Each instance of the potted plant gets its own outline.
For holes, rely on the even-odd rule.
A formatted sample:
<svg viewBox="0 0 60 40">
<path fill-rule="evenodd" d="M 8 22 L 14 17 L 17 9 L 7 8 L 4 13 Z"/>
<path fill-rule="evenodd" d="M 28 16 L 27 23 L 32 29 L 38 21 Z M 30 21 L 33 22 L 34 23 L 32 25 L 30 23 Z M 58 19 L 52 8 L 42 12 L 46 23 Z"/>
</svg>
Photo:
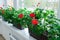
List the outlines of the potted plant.
<svg viewBox="0 0 60 40">
<path fill-rule="evenodd" d="M 17 28 L 22 30 L 23 29 L 26 27 L 28 27 L 30 35 L 38 40 L 60 40 L 60 19 L 57 19 L 53 10 L 49 10 L 41 9 L 38 8 L 33 11 L 35 12 L 32 12 L 26 9 L 27 8 L 16 10 L 13 8 L 9 8 L 5 9 L 2 9 L 1 13 L 2 12 L 3 19 L 13 24 L 13 26 Z"/>
<path fill-rule="evenodd" d="M 60 24 L 57 22 L 60 22 L 60 21 L 56 20 L 58 18 L 56 18 L 53 10 L 45 10 L 37 8 L 34 12 L 35 13 L 30 13 L 30 16 L 28 21 L 30 22 L 26 25 L 28 25 L 30 35 L 38 40 L 58 40 L 60 38 L 59 34 L 60 36 L 60 30 L 59 32 L 60 26 Z"/>
<path fill-rule="evenodd" d="M 14 15 L 13 15 L 12 19 L 13 18 L 12 20 L 14 21 L 12 21 L 13 22 L 13 24 L 15 27 L 21 30 L 24 29 L 24 27 L 27 27 L 27 25 L 26 22 L 27 20 L 26 20 L 29 15 L 28 15 L 31 12 L 27 10 L 25 7 L 24 9 L 19 9 L 19 10 L 18 9 L 16 13 L 14 13 Z M 23 27 L 23 26 L 25 26 Z"/>
<path fill-rule="evenodd" d="M 12 17 L 15 11 L 15 10 L 12 6 L 10 9 L 10 7 L 6 9 L 4 9 L 3 8 L 2 13 L 3 19 L 4 21 L 8 21 L 10 24 L 12 21 Z"/>
</svg>

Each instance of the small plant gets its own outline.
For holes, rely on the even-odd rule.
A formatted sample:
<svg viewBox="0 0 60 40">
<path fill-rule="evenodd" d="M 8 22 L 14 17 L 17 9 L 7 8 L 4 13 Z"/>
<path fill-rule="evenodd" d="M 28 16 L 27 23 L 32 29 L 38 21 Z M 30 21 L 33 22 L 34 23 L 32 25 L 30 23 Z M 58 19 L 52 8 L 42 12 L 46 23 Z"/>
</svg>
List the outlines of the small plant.
<svg viewBox="0 0 60 40">
<path fill-rule="evenodd" d="M 29 11 L 25 8 L 24 9 L 20 9 L 16 11 L 18 12 L 13 15 L 13 19 L 11 20 L 13 20 L 13 24 L 17 27 L 17 26 L 23 28 L 27 27 L 27 24 L 26 24 L 28 16 L 30 15 L 27 15 L 31 12 Z"/>
<path fill-rule="evenodd" d="M 30 23 L 28 27 L 29 27 L 30 34 L 34 37 L 38 39 L 36 40 L 58 40 L 59 36 L 60 38 L 59 34 L 60 36 L 60 31 L 57 29 L 60 29 L 60 24 L 59 23 L 60 21 L 56 20 L 56 17 L 53 10 L 45 10 L 37 8 L 34 12 L 34 16 L 35 15 L 29 22 Z"/>
<path fill-rule="evenodd" d="M 15 10 L 12 6 L 10 11 L 10 8 L 4 9 L 2 11 L 2 15 L 4 20 L 9 22 L 10 24 L 12 21 L 12 17 L 14 14 L 16 10 Z"/>
<path fill-rule="evenodd" d="M 36 8 L 34 11 L 34 12 L 27 10 L 26 8 L 22 9 L 16 10 L 12 7 L 9 8 L 0 10 L 0 13 L 2 13 L 3 19 L 13 24 L 16 28 L 21 29 L 28 27 L 30 35 L 37 39 L 38 40 L 60 40 L 60 19 L 57 19 L 53 10 L 48 10 Z"/>
</svg>

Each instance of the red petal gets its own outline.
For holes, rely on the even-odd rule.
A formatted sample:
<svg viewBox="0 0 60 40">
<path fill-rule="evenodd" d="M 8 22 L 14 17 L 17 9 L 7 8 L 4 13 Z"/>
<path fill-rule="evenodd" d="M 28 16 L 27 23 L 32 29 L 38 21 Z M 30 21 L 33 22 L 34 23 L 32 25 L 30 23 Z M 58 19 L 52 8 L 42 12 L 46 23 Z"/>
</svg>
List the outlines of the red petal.
<svg viewBox="0 0 60 40">
<path fill-rule="evenodd" d="M 38 24 L 38 20 L 37 19 L 33 19 L 32 22 L 32 24 L 37 25 Z"/>
<path fill-rule="evenodd" d="M 35 15 L 36 14 L 32 13 L 30 15 L 31 18 L 35 17 Z"/>
<path fill-rule="evenodd" d="M 19 14 L 18 16 L 19 18 L 23 18 L 24 15 L 23 14 Z"/>
</svg>

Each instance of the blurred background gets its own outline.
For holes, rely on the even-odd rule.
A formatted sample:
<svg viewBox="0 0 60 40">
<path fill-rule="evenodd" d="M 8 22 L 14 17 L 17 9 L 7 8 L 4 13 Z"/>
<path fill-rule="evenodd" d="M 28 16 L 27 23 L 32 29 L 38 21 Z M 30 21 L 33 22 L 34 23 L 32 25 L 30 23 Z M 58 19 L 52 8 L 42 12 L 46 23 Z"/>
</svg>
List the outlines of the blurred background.
<svg viewBox="0 0 60 40">
<path fill-rule="evenodd" d="M 59 17 L 60 13 L 59 15 L 60 12 L 58 11 L 60 11 L 59 6 L 60 8 L 59 4 L 60 6 L 59 2 L 60 4 L 60 0 L 0 0 L 0 7 L 7 8 L 5 7 L 11 6 L 17 9 L 22 8 L 27 8 L 32 10 L 36 8 L 37 7 L 45 9 L 51 9 L 55 10 L 56 14 L 57 15 L 59 16 L 57 16 L 59 19 L 60 15 Z M 58 13 L 58 14 L 57 14 L 57 13 Z"/>
</svg>

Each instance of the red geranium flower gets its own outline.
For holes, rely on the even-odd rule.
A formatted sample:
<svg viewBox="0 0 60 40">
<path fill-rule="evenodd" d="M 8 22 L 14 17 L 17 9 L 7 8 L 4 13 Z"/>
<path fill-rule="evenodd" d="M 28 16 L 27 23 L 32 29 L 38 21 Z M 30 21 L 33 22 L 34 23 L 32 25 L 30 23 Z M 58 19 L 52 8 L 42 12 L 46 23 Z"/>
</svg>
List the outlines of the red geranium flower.
<svg viewBox="0 0 60 40">
<path fill-rule="evenodd" d="M 32 13 L 30 15 L 31 18 L 35 17 L 35 15 L 36 14 Z"/>
<path fill-rule="evenodd" d="M 23 14 L 19 14 L 18 16 L 19 18 L 23 18 L 24 15 Z"/>
<path fill-rule="evenodd" d="M 32 22 L 32 24 L 37 25 L 38 24 L 38 20 L 37 19 L 33 19 Z"/>
</svg>

